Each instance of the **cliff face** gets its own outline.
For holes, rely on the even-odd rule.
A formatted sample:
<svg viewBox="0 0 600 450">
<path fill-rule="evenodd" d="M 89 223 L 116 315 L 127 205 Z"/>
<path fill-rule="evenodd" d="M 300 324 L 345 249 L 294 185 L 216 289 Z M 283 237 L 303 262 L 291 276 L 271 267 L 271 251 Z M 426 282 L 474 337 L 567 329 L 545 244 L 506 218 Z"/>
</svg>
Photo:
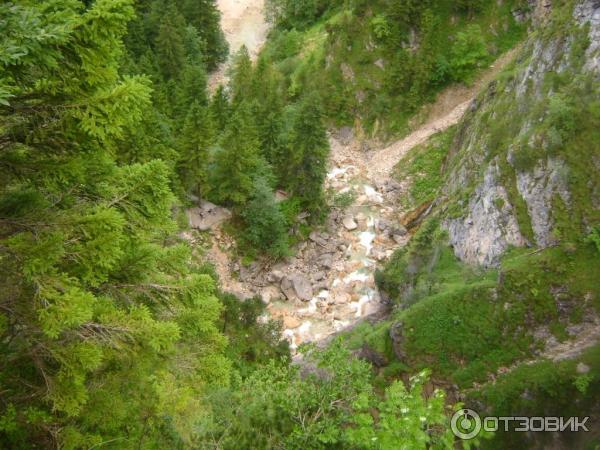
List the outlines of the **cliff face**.
<svg viewBox="0 0 600 450">
<path fill-rule="evenodd" d="M 548 13 L 549 1 L 538 2 L 536 13 L 538 29 L 532 33 L 513 65 L 474 102 L 464 120 L 455 140 L 447 166 L 448 174 L 443 196 L 437 202 L 445 212 L 443 224 L 457 257 L 466 262 L 489 266 L 497 265 L 501 256 L 509 247 L 529 245 L 545 248 L 590 232 L 591 227 L 599 221 L 600 187 L 600 153 L 596 130 L 600 127 L 597 98 L 600 92 L 600 0 L 585 0 L 569 5 L 554 5 L 555 11 Z"/>
<path fill-rule="evenodd" d="M 398 181 L 408 184 L 414 207 L 436 197 L 406 247 L 397 250 L 377 277 L 378 286 L 395 306 L 388 321 L 363 332 L 364 341 L 414 370 L 430 368 L 436 377 L 456 386 L 466 406 L 489 415 L 597 415 L 600 381 L 587 375 L 600 371 L 600 154 L 600 0 L 568 0 L 531 2 L 534 28 L 513 62 L 473 101 L 459 126 L 442 132 L 431 142 L 410 152 L 399 164 Z M 543 437 L 499 432 L 491 443 L 481 448 L 584 448 L 566 436 Z M 442 164 L 425 164 L 435 158 Z"/>
</svg>

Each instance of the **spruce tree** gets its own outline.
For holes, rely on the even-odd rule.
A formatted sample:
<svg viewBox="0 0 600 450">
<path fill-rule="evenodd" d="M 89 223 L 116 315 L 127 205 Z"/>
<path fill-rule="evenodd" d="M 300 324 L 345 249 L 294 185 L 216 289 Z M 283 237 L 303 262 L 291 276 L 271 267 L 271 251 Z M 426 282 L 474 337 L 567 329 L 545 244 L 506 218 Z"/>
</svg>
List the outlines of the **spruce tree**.
<svg viewBox="0 0 600 450">
<path fill-rule="evenodd" d="M 209 150 L 214 141 L 214 124 L 208 107 L 202 105 L 198 102 L 194 102 L 192 105 L 186 118 L 179 142 L 180 156 L 180 160 L 178 166 L 178 170 L 181 182 L 185 190 L 201 197 L 207 193 L 208 189 L 208 170 L 210 154 Z"/>
<path fill-rule="evenodd" d="M 206 412 L 200 400 L 208 386 L 228 384 L 230 363 L 224 356 L 226 341 L 215 326 L 222 309 L 214 293 L 214 282 L 193 263 L 189 246 L 176 241 L 171 217 L 174 198 L 170 188 L 172 177 L 169 161 L 135 156 L 135 147 L 147 145 L 141 140 L 127 141 L 151 107 L 149 81 L 143 77 L 119 77 L 126 23 L 134 14 L 131 0 L 95 1 L 85 10 L 76 1 L 1 3 L 2 30 L 0 42 L 6 56 L 0 59 L 0 214 L 0 378 L 2 382 L 0 409 L 0 442 L 8 448 L 96 448 L 110 442 L 111 449 L 192 447 L 201 418 Z M 116 154 L 129 145 L 129 156 Z"/>
<path fill-rule="evenodd" d="M 206 66 L 210 70 L 215 69 L 219 63 L 225 60 L 228 50 L 228 46 L 223 33 L 220 27 L 220 19 L 221 15 L 215 0 L 177 0 L 180 7 L 180 11 L 184 15 L 188 22 L 198 30 L 200 38 L 204 41 L 206 46 L 205 59 Z"/>
<path fill-rule="evenodd" d="M 186 60 L 185 45 L 185 20 L 178 11 L 173 3 L 169 2 L 162 16 L 159 26 L 155 44 L 157 57 L 164 78 L 167 79 L 177 78 Z"/>
<path fill-rule="evenodd" d="M 226 90 L 224 86 L 220 85 L 211 98 L 210 109 L 215 123 L 215 127 L 218 133 L 222 133 L 225 129 L 230 119 L 231 107 L 229 103 L 229 98 Z"/>
<path fill-rule="evenodd" d="M 242 213 L 246 226 L 244 233 L 244 238 L 255 247 L 260 249 L 277 258 L 284 257 L 289 253 L 287 229 L 285 219 L 275 199 L 275 196 L 267 181 L 264 177 L 257 177 L 255 180 L 251 199 L 243 209 Z"/>
<path fill-rule="evenodd" d="M 232 103 L 236 105 L 246 100 L 250 101 L 252 98 L 253 79 L 252 74 L 253 69 L 251 60 L 246 46 L 242 46 L 238 52 L 234 57 L 231 69 L 230 78 L 231 76 L 230 85 Z"/>
<path fill-rule="evenodd" d="M 260 154 L 259 140 L 251 109 L 248 104 L 242 103 L 234 113 L 224 133 L 221 143 L 222 150 L 216 155 L 214 180 L 212 184 L 218 201 L 235 206 L 239 206 L 247 202 L 253 191 L 254 185 L 253 181 L 262 165 Z"/>
<path fill-rule="evenodd" d="M 280 86 L 280 80 L 277 73 L 265 58 L 260 58 L 253 73 L 251 89 L 252 97 L 255 100 L 253 104 L 259 137 L 261 144 L 261 149 L 263 157 L 274 167 L 277 162 L 277 155 L 282 152 L 284 145 L 281 135 L 283 128 L 283 97 Z"/>
<path fill-rule="evenodd" d="M 207 76 L 203 66 L 187 64 L 182 70 L 180 80 L 178 81 L 174 90 L 174 113 L 173 118 L 177 121 L 174 128 L 179 129 L 183 127 L 185 118 L 192 104 L 196 102 L 200 105 L 204 106 L 208 105 L 207 83 Z"/>
<path fill-rule="evenodd" d="M 288 143 L 288 151 L 283 157 L 279 167 L 283 170 L 285 165 L 289 189 L 293 194 L 302 200 L 306 208 L 315 211 L 323 206 L 323 185 L 326 174 L 326 167 L 330 149 L 325 127 L 323 123 L 320 100 L 316 94 L 310 94 L 302 100 L 295 113 Z"/>
</svg>

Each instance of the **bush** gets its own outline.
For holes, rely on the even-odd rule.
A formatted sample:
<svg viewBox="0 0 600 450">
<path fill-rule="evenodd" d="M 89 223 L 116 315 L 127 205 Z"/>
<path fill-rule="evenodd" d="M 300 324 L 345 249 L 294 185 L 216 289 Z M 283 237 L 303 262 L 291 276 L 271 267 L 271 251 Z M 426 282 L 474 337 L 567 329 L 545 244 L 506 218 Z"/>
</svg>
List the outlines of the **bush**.
<svg viewBox="0 0 600 450">
<path fill-rule="evenodd" d="M 481 29 L 478 25 L 471 25 L 463 32 L 457 33 L 457 38 L 451 50 L 451 57 L 450 68 L 452 77 L 455 81 L 464 82 L 471 82 L 473 74 L 487 59 L 489 55 Z"/>
</svg>

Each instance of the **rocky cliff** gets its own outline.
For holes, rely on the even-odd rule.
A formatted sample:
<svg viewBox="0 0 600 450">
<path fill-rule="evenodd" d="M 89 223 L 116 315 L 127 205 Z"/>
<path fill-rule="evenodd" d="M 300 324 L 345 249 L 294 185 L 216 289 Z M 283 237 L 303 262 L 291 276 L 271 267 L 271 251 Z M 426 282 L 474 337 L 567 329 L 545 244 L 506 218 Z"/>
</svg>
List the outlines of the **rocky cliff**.
<svg viewBox="0 0 600 450">
<path fill-rule="evenodd" d="M 388 321 L 362 332 L 361 340 L 414 371 L 429 367 L 440 380 L 454 386 L 469 407 L 491 415 L 597 415 L 600 380 L 590 374 L 600 369 L 600 82 L 600 0 L 531 2 L 535 25 L 514 61 L 471 104 L 457 129 L 446 130 L 436 141 L 449 143 L 443 151 L 431 142 L 408 153 L 396 172 L 413 175 L 397 181 L 414 184 L 419 200 L 430 202 L 429 191 L 433 185 L 435 200 L 406 248 L 397 251 L 377 278 L 379 288 L 389 295 L 396 307 Z M 526 436 L 499 433 L 487 448 L 582 448 L 578 438 Z M 442 166 L 422 163 L 427 158 L 438 157 L 442 153 Z"/>
<path fill-rule="evenodd" d="M 593 130 L 599 126 L 596 102 L 600 87 L 600 1 L 586 0 L 571 7 L 562 6 L 546 18 L 543 26 L 533 32 L 511 68 L 485 90 L 472 105 L 462 124 L 447 163 L 448 176 L 443 196 L 437 201 L 448 211 L 443 224 L 457 257 L 464 261 L 489 266 L 497 265 L 503 253 L 510 247 L 527 245 L 546 248 L 577 234 L 589 233 L 591 225 L 598 222 L 598 206 L 600 202 L 598 142 L 592 139 Z M 537 17 L 547 16 L 548 2 L 538 2 Z"/>
</svg>

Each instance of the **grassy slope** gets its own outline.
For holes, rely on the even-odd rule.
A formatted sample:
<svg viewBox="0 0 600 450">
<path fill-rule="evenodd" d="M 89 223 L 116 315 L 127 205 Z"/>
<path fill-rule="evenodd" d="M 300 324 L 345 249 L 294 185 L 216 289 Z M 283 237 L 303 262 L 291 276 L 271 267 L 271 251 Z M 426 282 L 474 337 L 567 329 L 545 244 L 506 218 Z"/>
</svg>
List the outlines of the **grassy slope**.
<svg viewBox="0 0 600 450">
<path fill-rule="evenodd" d="M 349 345 L 357 346 L 365 342 L 388 357 L 393 369 L 388 375 L 430 367 L 436 376 L 457 384 L 468 392 L 467 403 L 497 414 L 594 414 L 600 392 L 600 345 L 590 348 L 577 358 L 556 363 L 541 358 L 536 364 L 518 364 L 536 358 L 545 343 L 535 338 L 534 331 L 544 328 L 560 342 L 568 339 L 567 327 L 579 324 L 600 312 L 600 250 L 588 237 L 591 228 L 600 226 L 600 211 L 594 205 L 594 198 L 600 191 L 597 162 L 600 158 L 600 121 L 599 82 L 581 74 L 587 30 L 569 24 L 570 9 L 556 10 L 553 26 L 541 31 L 537 37 L 541 39 L 558 39 L 562 36 L 573 36 L 568 57 L 569 67 L 561 76 L 551 71 L 546 74 L 541 92 L 516 96 L 515 81 L 531 60 L 531 46 L 502 74 L 494 85 L 479 98 L 480 109 L 468 116 L 464 127 L 435 137 L 427 144 L 412 151 L 396 170 L 396 176 L 412 178 L 411 207 L 429 199 L 448 181 L 440 173 L 440 165 L 447 175 L 459 163 L 477 175 L 493 157 L 499 156 L 503 183 L 516 210 L 521 231 L 531 239 L 532 233 L 528 211 L 515 186 L 516 171 L 530 169 L 549 156 L 563 160 L 571 201 L 567 206 L 558 197 L 553 200 L 554 233 L 560 245 L 541 251 L 525 249 L 508 251 L 497 270 L 480 272 L 457 261 L 438 225 L 443 216 L 463 214 L 464 205 L 479 177 L 473 176 L 471 186 L 461 186 L 445 199 L 445 204 L 424 224 L 406 249 L 398 251 L 378 277 L 379 285 L 391 295 L 398 308 L 387 321 L 374 325 L 363 324 L 348 337 Z M 406 360 L 396 361 L 389 335 L 390 326 L 402 322 Z M 503 433 L 485 445 L 490 448 L 523 448 L 522 437 Z M 488 383 L 490 375 L 505 367 L 516 367 L 492 383 Z M 579 361 L 591 367 L 591 378 L 576 372 Z M 479 136 L 476 145 L 469 147 L 461 145 L 474 135 Z M 516 149 L 513 164 L 507 162 L 508 148 Z"/>
<path fill-rule="evenodd" d="M 405 27 L 397 29 L 397 23 L 389 17 L 387 2 L 379 0 L 355 6 L 350 2 L 332 7 L 314 24 L 303 31 L 274 29 L 262 55 L 273 62 L 285 76 L 288 92 L 293 96 L 314 88 L 321 93 L 332 125 L 352 125 L 357 117 L 364 127 L 371 132 L 384 131 L 396 134 L 407 131 L 408 122 L 420 105 L 433 99 L 437 92 L 452 81 L 449 76 L 437 81 L 429 80 L 422 86 L 416 86 L 425 78 L 435 78 L 434 72 L 452 59 L 452 44 L 458 33 L 464 31 L 471 25 L 479 25 L 489 54 L 481 58 L 467 75 L 467 79 L 475 75 L 479 68 L 485 67 L 501 53 L 513 47 L 524 35 L 527 26 L 516 23 L 511 12 L 522 2 L 515 0 L 499 2 L 487 2 L 483 10 L 475 14 L 459 13 L 454 10 L 450 0 L 433 2 L 430 12 L 432 25 L 428 27 L 423 18 L 410 30 Z M 409 50 L 409 44 L 427 38 L 428 48 Z M 377 31 L 377 23 L 383 20 L 385 25 L 378 28 L 390 29 L 389 34 Z"/>
</svg>

